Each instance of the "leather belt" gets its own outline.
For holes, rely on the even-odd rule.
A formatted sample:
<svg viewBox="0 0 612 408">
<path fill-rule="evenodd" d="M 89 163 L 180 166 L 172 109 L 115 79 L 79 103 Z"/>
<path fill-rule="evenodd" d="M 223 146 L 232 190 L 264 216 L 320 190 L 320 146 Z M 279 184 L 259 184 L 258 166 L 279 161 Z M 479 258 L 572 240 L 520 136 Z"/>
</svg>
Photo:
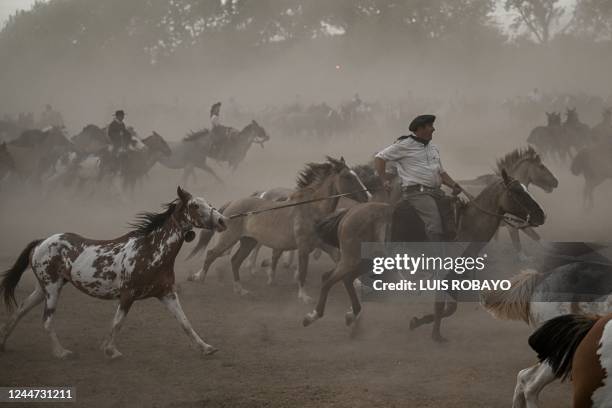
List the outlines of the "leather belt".
<svg viewBox="0 0 612 408">
<path fill-rule="evenodd" d="M 419 184 L 415 185 L 407 186 L 401 186 L 401 191 L 404 193 L 425 192 L 439 192 L 439 188 L 430 187 Z"/>
</svg>

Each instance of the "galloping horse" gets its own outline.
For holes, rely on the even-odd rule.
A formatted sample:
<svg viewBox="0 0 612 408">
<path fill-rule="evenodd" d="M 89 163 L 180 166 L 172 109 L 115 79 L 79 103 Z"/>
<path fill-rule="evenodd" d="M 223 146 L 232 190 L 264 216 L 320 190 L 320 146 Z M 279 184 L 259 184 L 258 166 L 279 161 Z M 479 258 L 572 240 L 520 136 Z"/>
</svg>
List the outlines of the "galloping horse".
<svg viewBox="0 0 612 408">
<path fill-rule="evenodd" d="M 15 289 L 24 271 L 31 266 L 37 279 L 37 285 L 35 289 L 0 330 L 0 350 L 4 349 L 6 341 L 20 319 L 29 311 L 44 300 L 45 304 L 43 318 L 44 328 L 50 335 L 53 353 L 57 358 L 66 358 L 72 353 L 61 345 L 52 324 L 52 320 L 62 287 L 69 282 L 86 294 L 103 299 L 118 299 L 119 304 L 115 314 L 109 336 L 102 346 L 107 357 L 114 359 L 122 355 L 115 346 L 115 338 L 134 301 L 154 297 L 158 298 L 177 319 L 187 334 L 204 355 L 211 354 L 218 350 L 204 342 L 193 329 L 181 307 L 175 287 L 174 261 L 184 241 L 193 238 L 193 228 L 207 228 L 222 231 L 226 228 L 226 219 L 203 198 L 195 197 L 178 186 L 178 198 L 165 206 L 166 210 L 161 213 L 142 213 L 131 232 L 111 240 L 91 240 L 72 233 L 55 234 L 47 238 L 33 241 L 23 250 L 13 267 L 5 273 L 0 284 L 0 291 L 9 310 L 15 302 L 14 294 Z"/>
<path fill-rule="evenodd" d="M 361 307 L 353 282 L 363 271 L 361 267 L 361 242 L 384 242 L 386 238 L 385 233 L 391 221 L 394 206 L 384 203 L 366 203 L 354 206 L 347 211 L 338 214 L 339 222 L 328 222 L 336 231 L 327 231 L 326 235 L 336 235 L 341 256 L 336 268 L 325 274 L 319 298 L 315 309 L 304 317 L 303 325 L 308 326 L 323 316 L 329 291 L 337 282 L 343 282 L 352 303 L 352 309 L 346 313 L 345 320 L 347 325 L 351 325 L 360 315 Z M 457 235 L 457 242 L 471 242 L 469 249 L 472 255 L 478 252 L 484 244 L 490 240 L 502 221 L 505 212 L 526 220 L 535 227 L 544 223 L 545 217 L 543 210 L 522 184 L 508 176 L 502 169 L 501 178 L 483 190 L 481 194 L 463 210 L 461 225 Z M 413 318 L 409 325 L 411 329 L 430 323 L 434 323 L 432 338 L 437 341 L 444 341 L 440 333 L 441 318 L 453 315 L 457 308 L 457 301 L 440 302 L 435 301 L 434 313 L 420 318 Z M 416 236 L 425 236 L 424 231 L 415 231 L 423 228 L 416 225 L 405 225 L 404 228 L 418 232 Z"/>
<path fill-rule="evenodd" d="M 206 162 L 209 157 L 219 162 L 227 162 L 233 171 L 244 159 L 251 145 L 258 142 L 263 148 L 263 143 L 270 139 L 263 127 L 254 120 L 240 131 L 227 127 L 226 140 L 218 145 L 214 145 L 211 133 L 207 128 L 189 135 L 180 142 L 170 144 L 173 154 L 169 157 L 162 159 L 161 164 L 171 169 L 183 169 L 182 181 L 186 183 L 190 176 L 195 177 L 194 168 L 199 168 L 209 173 L 218 181 L 223 182 Z"/>
<path fill-rule="evenodd" d="M 568 154 L 568 150 L 564 136 L 564 130 L 561 123 L 561 114 L 556 112 L 546 112 L 547 118 L 547 126 L 538 126 L 531 131 L 527 141 L 530 145 L 533 145 L 538 152 L 544 156 L 552 157 L 556 154 L 560 161 L 565 161 Z"/>
<path fill-rule="evenodd" d="M 528 188 L 532 184 L 542 189 L 547 193 L 551 193 L 554 189 L 558 187 L 558 180 L 547 167 L 543 163 L 540 155 L 530 146 L 526 148 L 518 148 L 507 154 L 502 158 L 497 161 L 497 169 L 496 174 L 489 174 L 480 176 L 472 180 L 460 180 L 459 184 L 473 194 L 480 193 L 485 187 L 496 179 L 504 168 L 507 171 L 508 175 L 517 180 Z M 507 226 L 513 244 L 520 260 L 527 260 L 528 258 L 522 251 L 519 235 L 519 230 L 513 227 Z M 534 230 L 527 229 L 522 230 L 534 239 L 539 239 Z"/>
<path fill-rule="evenodd" d="M 249 293 L 240 285 L 239 268 L 243 261 L 258 243 L 273 249 L 271 272 L 273 278 L 278 260 L 282 251 L 298 249 L 298 298 L 306 303 L 311 301 L 304 288 L 308 267 L 309 255 L 317 246 L 327 252 L 332 258 L 336 257 L 335 250 L 321 242 L 315 231 L 315 226 L 318 221 L 335 210 L 338 198 L 318 202 L 275 210 L 240 218 L 233 219 L 228 222 L 228 229 L 221 234 L 214 247 L 207 251 L 203 267 L 190 277 L 190 281 L 203 279 L 214 261 L 240 241 L 240 247 L 231 259 L 235 292 L 241 294 Z M 330 195 L 359 192 L 351 196 L 358 201 L 363 202 L 368 201 L 368 194 L 364 191 L 364 186 L 354 171 L 347 166 L 343 158 L 339 159 L 328 157 L 326 163 L 311 163 L 300 173 L 297 183 L 297 190 L 290 198 L 288 203 L 326 197 Z M 279 206 L 279 202 L 260 199 L 253 196 L 231 202 L 223 211 L 224 214 L 237 214 Z"/>
<path fill-rule="evenodd" d="M 538 355 L 539 360 L 552 368 L 555 378 L 565 379 L 571 375 L 573 388 L 573 408 L 612 408 L 612 383 L 609 377 L 612 372 L 612 313 L 604 316 L 590 316 L 571 314 L 557 317 L 546 322 L 535 332 L 529 337 L 529 344 Z"/>
<path fill-rule="evenodd" d="M 582 175 L 585 180 L 583 191 L 583 204 L 585 208 L 590 209 L 594 208 L 594 194 L 595 188 L 608 179 L 612 177 L 612 163 L 610 160 L 612 153 L 612 143 L 609 141 L 586 147 L 579 151 L 573 159 L 571 165 L 571 173 L 577 176 Z"/>
</svg>

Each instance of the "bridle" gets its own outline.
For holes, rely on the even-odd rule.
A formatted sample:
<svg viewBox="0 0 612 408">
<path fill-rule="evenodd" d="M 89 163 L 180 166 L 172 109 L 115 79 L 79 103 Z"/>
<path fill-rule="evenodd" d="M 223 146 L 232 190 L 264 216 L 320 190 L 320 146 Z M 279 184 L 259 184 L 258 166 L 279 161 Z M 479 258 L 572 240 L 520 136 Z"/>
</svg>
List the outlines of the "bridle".
<svg viewBox="0 0 612 408">
<path fill-rule="evenodd" d="M 509 195 L 513 202 L 523 209 L 527 215 L 525 219 L 511 213 L 501 213 L 490 211 L 481 207 L 471 195 L 467 195 L 470 199 L 467 204 L 473 206 L 480 211 L 486 214 L 496 217 L 510 226 L 517 229 L 527 228 L 531 226 L 530 220 L 531 216 L 530 210 L 512 194 L 510 188 L 515 183 L 522 186 L 518 180 L 512 180 L 509 184 L 504 183 L 504 190 L 510 193 Z"/>
<path fill-rule="evenodd" d="M 175 225 L 179 227 L 185 241 L 190 242 L 194 240 L 196 235 L 193 230 L 194 226 L 192 221 L 182 222 L 178 221 L 173 213 L 171 218 Z M 214 218 L 213 218 L 215 211 L 218 212 L 218 210 L 214 207 L 209 205 L 210 209 L 208 212 L 208 220 L 202 228 L 207 229 L 214 230 Z"/>
</svg>

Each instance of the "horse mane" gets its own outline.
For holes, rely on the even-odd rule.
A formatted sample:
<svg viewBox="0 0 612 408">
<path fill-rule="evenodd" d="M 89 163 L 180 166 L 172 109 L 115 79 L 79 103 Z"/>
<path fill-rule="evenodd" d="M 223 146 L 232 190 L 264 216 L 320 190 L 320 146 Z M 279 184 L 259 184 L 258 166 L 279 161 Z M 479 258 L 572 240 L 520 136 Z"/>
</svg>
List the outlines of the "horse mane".
<svg viewBox="0 0 612 408">
<path fill-rule="evenodd" d="M 183 141 L 195 141 L 200 139 L 204 137 L 210 133 L 209 129 L 205 128 L 198 131 L 194 132 L 193 131 L 188 133 L 183 139 Z"/>
<path fill-rule="evenodd" d="M 549 364 L 556 377 L 563 381 L 571 375 L 572 369 L 573 358 L 576 351 L 581 342 L 601 316 L 570 314 L 566 314 L 547 321 L 530 336 L 528 342 L 530 346 L 538 355 L 539 361 Z"/>
<path fill-rule="evenodd" d="M 497 166 L 496 174 L 500 175 L 503 169 L 510 173 L 511 173 L 518 164 L 524 160 L 541 160 L 540 155 L 534 150 L 532 146 L 527 146 L 529 147 L 518 148 L 505 155 L 505 156 L 497 160 L 496 164 Z"/>
<path fill-rule="evenodd" d="M 128 225 L 133 228 L 133 230 L 136 234 L 145 236 L 153 232 L 162 227 L 165 223 L 172 215 L 178 204 L 177 200 L 163 205 L 164 211 L 159 213 L 151 212 L 142 212 L 137 215 L 135 221 Z"/>
<path fill-rule="evenodd" d="M 318 184 L 331 174 L 336 173 L 346 166 L 342 161 L 333 158 L 329 156 L 326 156 L 327 162 L 321 163 L 307 163 L 304 169 L 298 174 L 297 183 L 297 189 L 303 189 Z"/>
</svg>

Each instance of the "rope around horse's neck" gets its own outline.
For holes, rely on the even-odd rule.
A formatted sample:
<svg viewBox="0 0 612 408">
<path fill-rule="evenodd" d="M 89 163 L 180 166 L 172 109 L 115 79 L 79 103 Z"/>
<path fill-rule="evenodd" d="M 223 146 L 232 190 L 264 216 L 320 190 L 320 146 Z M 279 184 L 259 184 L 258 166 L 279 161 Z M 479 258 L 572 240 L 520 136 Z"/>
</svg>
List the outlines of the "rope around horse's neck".
<svg viewBox="0 0 612 408">
<path fill-rule="evenodd" d="M 307 204 L 326 200 L 344 197 L 372 190 L 365 188 L 354 192 L 337 194 L 323 197 L 306 200 L 278 206 L 257 210 L 234 214 L 226 217 L 232 219 L 248 216 L 275 210 Z"/>
</svg>

